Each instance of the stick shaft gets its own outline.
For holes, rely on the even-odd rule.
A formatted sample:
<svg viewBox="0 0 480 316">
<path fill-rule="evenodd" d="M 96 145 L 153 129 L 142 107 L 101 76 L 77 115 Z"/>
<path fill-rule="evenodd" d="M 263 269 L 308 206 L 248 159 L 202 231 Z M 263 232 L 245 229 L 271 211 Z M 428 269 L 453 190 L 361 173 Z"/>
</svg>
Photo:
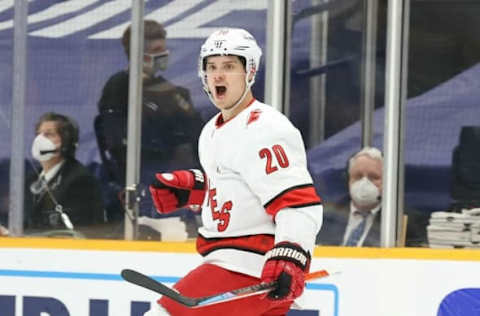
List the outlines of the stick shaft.
<svg viewBox="0 0 480 316">
<path fill-rule="evenodd" d="M 208 305 L 215 304 L 237 299 L 260 294 L 267 292 L 273 289 L 277 286 L 277 283 L 275 281 L 267 283 L 260 283 L 250 286 L 233 290 L 215 295 L 210 296 L 198 299 L 199 301 L 195 307 L 199 307 Z M 326 277 L 330 275 L 326 270 L 319 270 L 309 273 L 305 274 L 305 280 L 311 280 Z"/>
<path fill-rule="evenodd" d="M 184 296 L 175 290 L 139 272 L 128 269 L 123 269 L 121 275 L 126 281 L 148 289 L 165 296 L 181 304 L 192 308 L 215 304 L 259 294 L 267 292 L 275 288 L 277 282 L 261 283 L 209 296 L 196 298 Z M 305 280 L 311 280 L 326 277 L 330 275 L 327 270 L 320 270 L 309 273 L 305 275 Z"/>
</svg>

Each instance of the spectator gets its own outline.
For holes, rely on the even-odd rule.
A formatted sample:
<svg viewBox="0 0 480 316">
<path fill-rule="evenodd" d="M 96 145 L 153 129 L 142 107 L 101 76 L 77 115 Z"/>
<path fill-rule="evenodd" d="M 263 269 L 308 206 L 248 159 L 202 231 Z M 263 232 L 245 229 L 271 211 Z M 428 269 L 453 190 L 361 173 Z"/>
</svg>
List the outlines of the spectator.
<svg viewBox="0 0 480 316">
<path fill-rule="evenodd" d="M 317 242 L 321 244 L 329 244 L 358 247 L 366 246 L 379 247 L 380 243 L 381 204 L 383 173 L 383 156 L 379 149 L 372 147 L 365 147 L 349 158 L 347 165 L 347 182 L 350 200 L 348 206 L 338 206 L 326 205 L 325 209 L 323 229 L 317 237 Z M 409 217 L 406 238 L 407 245 L 419 245 L 426 240 L 425 232 L 426 222 L 424 217 L 412 210 L 404 211 Z M 343 236 L 338 233 L 344 231 Z"/>
<path fill-rule="evenodd" d="M 105 222 L 103 203 L 99 186 L 96 180 L 82 164 L 74 158 L 78 140 L 79 131 L 76 123 L 66 116 L 52 112 L 48 112 L 41 116 L 35 127 L 36 135 L 32 145 L 32 156 L 41 164 L 41 170 L 27 179 L 25 211 L 26 232 L 33 232 L 69 228 L 70 221 L 74 228 Z"/>
<path fill-rule="evenodd" d="M 167 49 L 166 32 L 162 25 L 152 20 L 144 20 L 144 47 L 142 121 L 141 170 L 140 182 L 144 184 L 150 183 L 151 174 L 158 170 L 171 170 L 179 168 L 192 168 L 200 166 L 196 154 L 197 140 L 203 123 L 199 114 L 193 107 L 189 91 L 185 88 L 176 86 L 157 73 L 167 69 L 169 53 Z M 128 100 L 129 74 L 128 70 L 121 70 L 110 77 L 104 87 L 98 104 L 99 114 L 96 120 L 95 128 L 103 162 L 107 168 L 116 193 L 122 190 L 125 184 L 127 119 L 128 115 Z M 140 215 L 159 217 L 154 209 L 149 194 L 142 201 L 140 207 Z M 130 37 L 131 29 L 129 26 L 124 33 L 121 41 L 127 57 L 129 59 Z M 192 233 L 196 230 L 196 226 L 191 229 Z"/>
<path fill-rule="evenodd" d="M 377 148 L 366 147 L 351 157 L 348 162 L 348 182 L 349 192 L 351 200 L 350 205 L 350 211 L 347 225 L 344 233 L 342 245 L 349 246 L 380 246 L 380 217 L 379 213 L 381 205 L 383 166 L 383 160 L 381 152 Z"/>
<path fill-rule="evenodd" d="M 381 152 L 378 149 L 370 147 L 365 147 L 350 157 L 347 163 L 345 174 L 349 193 L 349 199 L 348 204 L 339 204 L 325 203 L 324 222 L 323 227 L 317 237 L 317 244 L 357 246 L 380 246 L 380 214 L 382 187 L 382 166 L 383 160 Z"/>
</svg>

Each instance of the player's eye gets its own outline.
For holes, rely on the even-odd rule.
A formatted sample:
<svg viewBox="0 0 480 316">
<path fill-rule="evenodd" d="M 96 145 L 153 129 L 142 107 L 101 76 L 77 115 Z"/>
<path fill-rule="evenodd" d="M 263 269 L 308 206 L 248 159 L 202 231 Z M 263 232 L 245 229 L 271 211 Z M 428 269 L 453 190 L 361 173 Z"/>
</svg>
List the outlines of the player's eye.
<svg viewBox="0 0 480 316">
<path fill-rule="evenodd" d="M 230 71 L 235 69 L 235 68 L 234 64 L 230 63 L 226 64 L 224 68 L 226 69 L 224 70 Z"/>
<path fill-rule="evenodd" d="M 207 72 L 212 72 L 216 69 L 214 65 L 210 64 L 207 64 L 206 69 Z"/>
</svg>

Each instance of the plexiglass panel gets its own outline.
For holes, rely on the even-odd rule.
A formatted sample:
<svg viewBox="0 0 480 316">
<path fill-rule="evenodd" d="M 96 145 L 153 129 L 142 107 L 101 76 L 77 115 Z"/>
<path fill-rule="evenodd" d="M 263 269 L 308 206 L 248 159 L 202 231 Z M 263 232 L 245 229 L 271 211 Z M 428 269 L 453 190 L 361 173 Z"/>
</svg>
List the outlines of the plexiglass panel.
<svg viewBox="0 0 480 316">
<path fill-rule="evenodd" d="M 382 174 L 383 115 L 385 64 L 386 7 L 374 1 L 294 1 L 293 13 L 292 51 L 290 117 L 303 133 L 309 166 L 317 191 L 323 199 L 324 209 L 324 223 L 317 239 L 317 245 L 380 246 L 380 233 Z M 363 137 L 362 132 L 367 126 L 371 131 L 371 136 Z M 373 120 L 365 122 L 367 111 Z M 365 144 L 373 148 L 360 152 Z M 358 152 L 360 156 L 351 159 Z"/>
<path fill-rule="evenodd" d="M 129 35 L 126 31 L 132 20 L 131 1 L 68 0 L 32 0 L 28 2 L 27 67 L 25 117 L 25 186 L 24 231 L 27 236 L 55 236 L 81 238 L 124 238 L 125 202 L 129 72 Z M 203 124 L 215 114 L 216 110 L 204 93 L 197 72 L 197 62 L 201 44 L 209 34 L 221 26 L 247 28 L 265 50 L 267 1 L 162 1 L 144 2 L 145 37 L 144 48 L 142 116 L 140 160 L 138 240 L 185 240 L 195 237 L 199 222 L 198 215 L 188 210 L 181 211 L 172 216 L 160 216 L 153 206 L 148 188 L 156 172 L 199 167 L 197 151 L 197 139 Z M 3 53 L 0 58 L 3 70 L 1 74 L 5 87 L 0 93 L 3 121 L 2 164 L 5 175 L 1 180 L 2 192 L 0 218 L 2 225 L 8 226 L 8 181 L 10 121 L 14 16 L 13 1 L 3 1 L 0 5 L 0 41 Z M 263 99 L 264 73 L 263 63 L 256 80 L 256 96 Z"/>
<path fill-rule="evenodd" d="M 480 108 L 478 104 L 478 80 L 480 55 L 476 33 L 479 23 L 480 4 L 472 1 L 412 1 L 410 19 L 408 94 L 406 107 L 405 156 L 406 165 L 405 182 L 405 207 L 420 217 L 409 219 L 412 229 L 427 237 L 425 245 L 436 248 L 467 247 L 477 247 L 480 217 L 473 215 L 480 206 L 479 200 L 480 158 L 479 152 L 480 138 Z"/>
</svg>

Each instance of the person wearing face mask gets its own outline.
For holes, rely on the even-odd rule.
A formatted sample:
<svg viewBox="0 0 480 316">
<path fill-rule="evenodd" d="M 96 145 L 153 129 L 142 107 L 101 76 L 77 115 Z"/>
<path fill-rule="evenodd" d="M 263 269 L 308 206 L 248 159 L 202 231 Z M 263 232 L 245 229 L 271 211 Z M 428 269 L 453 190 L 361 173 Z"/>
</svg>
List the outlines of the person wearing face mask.
<svg viewBox="0 0 480 316">
<path fill-rule="evenodd" d="M 364 246 L 380 246 L 380 216 L 382 185 L 382 172 L 383 160 L 381 152 L 377 148 L 369 147 L 364 147 L 349 158 L 345 172 L 348 192 L 348 199 L 347 203 L 334 203 L 330 202 L 325 204 L 324 222 L 323 228 L 317 236 L 316 243 L 323 245 Z"/>
<path fill-rule="evenodd" d="M 349 200 L 347 205 L 338 205 L 328 202 L 325 207 L 324 227 L 316 239 L 317 244 L 350 246 L 355 247 L 380 247 L 381 206 L 383 173 L 383 155 L 379 149 L 372 147 L 364 147 L 349 158 L 346 169 Z M 404 214 L 408 216 L 408 224 L 406 234 L 406 246 L 424 246 L 426 242 L 426 226 L 428 222 L 428 217 L 420 212 L 406 207 Z"/>
<path fill-rule="evenodd" d="M 365 147 L 349 159 L 348 166 L 348 180 L 349 192 L 351 200 L 350 205 L 350 212 L 347 225 L 344 233 L 342 245 L 358 247 L 364 246 L 380 246 L 379 226 L 380 220 L 381 196 L 382 189 L 383 159 L 381 152 L 377 149 L 372 147 Z"/>
<path fill-rule="evenodd" d="M 99 185 L 96 179 L 75 157 L 75 153 L 78 141 L 78 128 L 75 122 L 66 116 L 51 111 L 41 116 L 35 127 L 36 136 L 32 144 L 31 153 L 33 158 L 40 164 L 40 168 L 34 168 L 35 173 L 27 179 L 25 211 L 25 233 L 34 233 L 47 230 L 68 229 L 81 231 L 84 227 L 95 224 L 103 223 L 105 219 L 102 196 Z"/>
<path fill-rule="evenodd" d="M 192 104 L 189 91 L 185 88 L 174 84 L 162 76 L 168 66 L 168 61 L 171 54 L 167 47 L 166 31 L 162 25 L 152 20 L 144 20 L 144 46 L 142 118 L 141 172 L 140 179 L 141 184 L 149 184 L 151 173 L 158 169 L 169 170 L 180 168 L 194 168 L 200 166 L 196 153 L 197 141 L 203 122 L 201 117 Z M 114 196 L 124 189 L 125 182 L 128 105 L 129 71 L 125 69 L 116 73 L 109 78 L 103 89 L 101 97 L 98 103 L 99 114 L 95 122 L 95 129 L 102 160 L 107 169 L 110 183 L 114 186 Z M 144 196 L 140 204 L 140 215 L 159 217 L 156 212 L 149 196 Z M 124 31 L 121 41 L 128 60 L 130 56 L 130 46 L 131 26 Z M 124 213 L 118 213 L 120 220 Z M 193 233 L 196 227 L 192 227 Z"/>
</svg>

